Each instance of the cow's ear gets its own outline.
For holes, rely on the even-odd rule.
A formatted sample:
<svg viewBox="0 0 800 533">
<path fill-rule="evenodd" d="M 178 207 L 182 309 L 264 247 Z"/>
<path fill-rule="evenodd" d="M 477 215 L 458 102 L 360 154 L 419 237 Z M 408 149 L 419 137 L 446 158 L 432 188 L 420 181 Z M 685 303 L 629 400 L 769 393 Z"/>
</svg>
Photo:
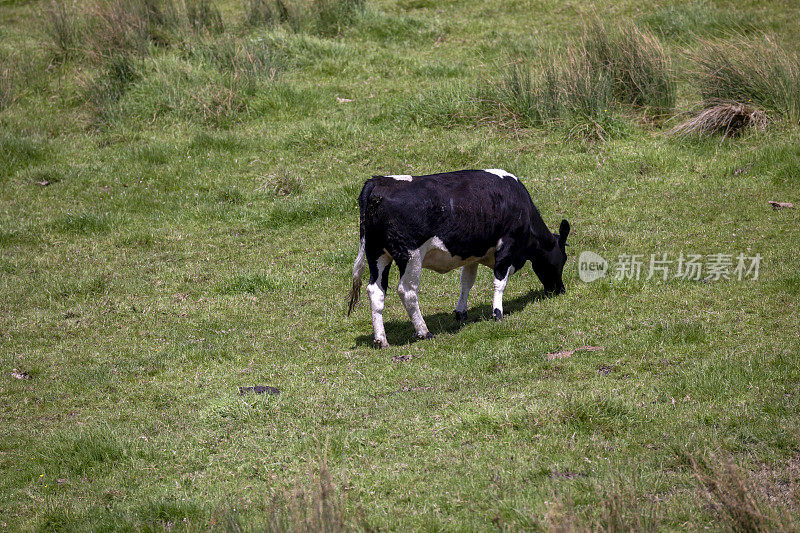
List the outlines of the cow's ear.
<svg viewBox="0 0 800 533">
<path fill-rule="evenodd" d="M 566 245 L 566 241 L 570 231 L 570 224 L 566 219 L 562 219 L 559 228 L 559 242 L 562 246 Z"/>
</svg>

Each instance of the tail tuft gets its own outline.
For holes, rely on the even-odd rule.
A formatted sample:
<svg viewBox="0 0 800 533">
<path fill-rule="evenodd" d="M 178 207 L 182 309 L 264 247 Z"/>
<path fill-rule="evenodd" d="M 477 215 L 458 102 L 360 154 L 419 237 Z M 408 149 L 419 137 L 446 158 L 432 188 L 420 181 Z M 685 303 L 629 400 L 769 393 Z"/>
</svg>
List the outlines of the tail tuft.
<svg viewBox="0 0 800 533">
<path fill-rule="evenodd" d="M 360 295 L 362 283 L 362 279 L 365 263 L 365 241 L 362 236 L 360 243 L 359 251 L 353 266 L 353 276 L 352 285 L 348 295 L 349 301 L 347 315 L 350 315 L 358 303 Z"/>
</svg>

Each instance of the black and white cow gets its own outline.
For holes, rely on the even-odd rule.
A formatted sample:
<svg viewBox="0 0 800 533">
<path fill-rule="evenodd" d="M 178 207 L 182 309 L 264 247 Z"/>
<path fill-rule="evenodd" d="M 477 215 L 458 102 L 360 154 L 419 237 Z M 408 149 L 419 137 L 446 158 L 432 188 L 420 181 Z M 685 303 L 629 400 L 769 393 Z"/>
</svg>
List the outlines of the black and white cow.
<svg viewBox="0 0 800 533">
<path fill-rule="evenodd" d="M 455 308 L 456 319 L 466 319 L 468 294 L 475 281 L 478 264 L 486 265 L 494 270 L 493 314 L 496 321 L 502 319 L 502 295 L 510 276 L 529 260 L 548 293 L 563 293 L 562 271 L 566 260 L 565 246 L 570 227 L 566 220 L 562 220 L 558 233 L 550 233 L 524 185 L 512 174 L 500 169 L 468 170 L 421 176 L 400 175 L 376 176 L 366 181 L 359 197 L 360 219 L 360 247 L 353 269 L 353 281 L 349 297 L 348 316 L 358 301 L 364 265 L 368 264 L 370 276 L 367 289 L 370 297 L 375 344 L 380 347 L 388 347 L 382 317 L 391 261 L 397 262 L 400 275 L 398 293 L 420 338 L 432 338 L 419 309 L 418 295 L 422 267 L 442 273 L 461 267 L 461 294 Z"/>
</svg>

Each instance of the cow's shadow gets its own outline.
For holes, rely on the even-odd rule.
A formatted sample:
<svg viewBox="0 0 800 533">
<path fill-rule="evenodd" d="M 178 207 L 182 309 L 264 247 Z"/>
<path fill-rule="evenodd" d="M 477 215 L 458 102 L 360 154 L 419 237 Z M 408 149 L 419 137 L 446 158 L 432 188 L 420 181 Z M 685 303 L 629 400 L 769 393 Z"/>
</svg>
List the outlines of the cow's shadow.
<svg viewBox="0 0 800 533">
<path fill-rule="evenodd" d="M 471 323 L 492 319 L 493 310 L 491 305 L 484 303 L 469 308 L 467 312 L 467 320 L 462 322 L 456 320 L 453 311 L 435 313 L 423 317 L 431 333 L 435 335 L 442 333 L 455 333 L 465 326 Z M 396 319 L 383 322 L 388 343 L 392 345 L 401 345 L 419 341 L 410 320 L 406 315 L 404 319 Z M 543 299 L 553 297 L 541 289 L 531 289 L 527 293 L 505 301 L 503 303 L 505 317 L 522 310 L 529 304 Z M 373 337 L 371 329 L 368 334 L 357 336 L 356 341 L 357 346 L 373 346 Z M 398 305 L 403 306 L 398 300 Z"/>
</svg>

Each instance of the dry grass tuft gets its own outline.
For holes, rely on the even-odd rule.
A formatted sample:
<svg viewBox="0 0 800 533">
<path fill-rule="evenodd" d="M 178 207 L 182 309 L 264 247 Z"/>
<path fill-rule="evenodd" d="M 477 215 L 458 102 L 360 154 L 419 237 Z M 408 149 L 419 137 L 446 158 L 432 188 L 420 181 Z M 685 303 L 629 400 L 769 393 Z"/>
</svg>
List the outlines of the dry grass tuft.
<svg viewBox="0 0 800 533">
<path fill-rule="evenodd" d="M 770 506 L 761 498 L 753 480 L 736 465 L 731 458 L 720 459 L 712 455 L 707 458 L 692 456 L 688 459 L 705 498 L 713 510 L 721 518 L 724 528 L 731 531 L 753 532 L 796 531 L 796 525 L 786 510 Z"/>
<path fill-rule="evenodd" d="M 724 138 L 734 136 L 748 128 L 765 129 L 769 121 L 766 113 L 761 109 L 752 105 L 744 104 L 738 102 L 712 101 L 701 112 L 673 128 L 669 133 L 680 136 L 702 134 L 711 134 L 722 133 Z"/>
<path fill-rule="evenodd" d="M 271 194 L 275 197 L 284 197 L 301 193 L 303 188 L 302 181 L 302 176 L 292 172 L 284 167 L 267 176 L 259 189 Z"/>
<path fill-rule="evenodd" d="M 274 531 L 314 532 L 323 531 L 330 533 L 342 532 L 346 530 L 345 508 L 343 499 L 338 495 L 326 464 L 322 463 L 318 478 L 313 481 L 309 487 L 299 487 L 290 493 L 274 501 L 273 508 L 270 513 L 269 530 Z"/>
<path fill-rule="evenodd" d="M 634 531 L 639 532 L 651 532 L 658 531 L 662 521 L 657 506 L 651 504 L 643 506 L 640 498 L 632 487 L 623 487 L 619 481 L 613 481 L 604 490 L 603 498 L 599 506 L 599 515 L 593 519 L 580 513 L 569 495 L 554 498 L 548 505 L 541 528 L 551 532 L 594 532 L 605 533 Z"/>
<path fill-rule="evenodd" d="M 319 464 L 319 474 L 310 474 L 306 483 L 298 483 L 292 490 L 283 490 L 270 500 L 262 523 L 258 529 L 271 533 L 310 533 L 315 532 L 338 533 L 349 530 L 344 498 L 337 490 L 324 459 Z M 236 533 L 255 529 L 244 525 L 238 513 L 233 509 L 225 513 L 222 522 L 225 531 Z"/>
</svg>

